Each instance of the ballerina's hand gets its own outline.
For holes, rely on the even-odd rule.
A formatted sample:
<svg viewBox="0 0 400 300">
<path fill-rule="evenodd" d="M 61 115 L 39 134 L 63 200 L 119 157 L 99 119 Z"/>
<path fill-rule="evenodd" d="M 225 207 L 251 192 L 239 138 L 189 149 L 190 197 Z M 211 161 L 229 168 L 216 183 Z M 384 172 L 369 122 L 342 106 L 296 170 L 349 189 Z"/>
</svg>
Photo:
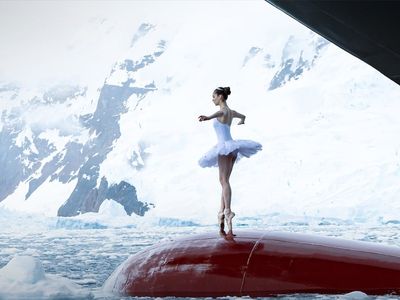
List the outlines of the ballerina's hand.
<svg viewBox="0 0 400 300">
<path fill-rule="evenodd" d="M 238 125 L 245 124 L 243 120 L 242 120 L 240 121 L 238 121 L 240 122 L 236 124 Z"/>
<path fill-rule="evenodd" d="M 200 122 L 203 121 L 208 120 L 208 117 L 203 115 L 201 115 L 198 117 Z"/>
</svg>

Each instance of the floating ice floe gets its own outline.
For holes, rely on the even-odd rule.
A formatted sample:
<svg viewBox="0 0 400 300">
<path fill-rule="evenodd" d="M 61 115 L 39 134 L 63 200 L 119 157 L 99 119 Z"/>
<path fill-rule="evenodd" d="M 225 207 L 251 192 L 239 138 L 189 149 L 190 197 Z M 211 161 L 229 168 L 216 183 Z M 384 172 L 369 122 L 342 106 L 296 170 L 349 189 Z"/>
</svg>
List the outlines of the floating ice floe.
<svg viewBox="0 0 400 300">
<path fill-rule="evenodd" d="M 30 299 L 39 299 L 43 298 L 60 299 L 93 299 L 93 295 L 89 291 L 85 290 L 79 285 L 68 279 L 55 274 L 46 274 L 41 261 L 37 258 L 31 256 L 21 255 L 15 255 L 4 267 L 0 269 L 0 299 L 19 299 L 23 298 Z"/>
</svg>

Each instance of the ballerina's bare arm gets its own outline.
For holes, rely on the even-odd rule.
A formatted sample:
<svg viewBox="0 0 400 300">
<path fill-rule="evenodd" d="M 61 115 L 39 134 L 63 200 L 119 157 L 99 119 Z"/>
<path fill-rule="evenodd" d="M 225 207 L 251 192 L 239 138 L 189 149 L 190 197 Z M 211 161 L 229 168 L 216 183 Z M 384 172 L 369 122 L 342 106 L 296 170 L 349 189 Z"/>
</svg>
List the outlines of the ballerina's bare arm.
<svg viewBox="0 0 400 300">
<path fill-rule="evenodd" d="M 237 124 L 239 125 L 244 124 L 244 121 L 246 117 L 245 115 L 241 114 L 240 113 L 235 111 L 236 110 L 232 110 L 232 114 L 233 118 L 239 118 L 241 119 L 239 123 Z"/>
<path fill-rule="evenodd" d="M 220 111 L 217 112 L 209 116 L 200 115 L 199 118 L 198 116 L 200 122 L 203 121 L 212 119 L 218 117 L 220 117 L 224 115 L 224 112 L 220 110 Z"/>
</svg>

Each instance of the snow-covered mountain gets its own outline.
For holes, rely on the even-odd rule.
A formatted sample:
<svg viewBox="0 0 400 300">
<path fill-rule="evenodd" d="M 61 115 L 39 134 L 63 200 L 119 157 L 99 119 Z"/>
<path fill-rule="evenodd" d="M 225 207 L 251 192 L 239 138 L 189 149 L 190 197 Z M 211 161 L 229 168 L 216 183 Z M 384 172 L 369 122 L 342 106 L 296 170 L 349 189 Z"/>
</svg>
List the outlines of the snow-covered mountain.
<svg viewBox="0 0 400 300">
<path fill-rule="evenodd" d="M 154 82 L 135 84 L 134 73 L 152 63 L 163 53 L 165 41 L 160 41 L 155 50 L 137 61 L 127 59 L 116 63 L 109 76 L 100 90 L 95 111 L 87 113 L 69 109 L 79 102 L 87 102 L 86 87 L 56 86 L 25 101 L 21 100 L 25 107 L 14 107 L 10 110 L 3 110 L 2 119 L 1 143 L 4 153 L 1 162 L 3 171 L 1 189 L 2 200 L 15 194 L 19 199 L 7 201 L 17 202 L 24 193 L 24 201 L 31 197 L 50 198 L 48 205 L 40 200 L 37 204 L 39 210 L 57 209 L 57 216 L 71 216 L 87 212 L 97 212 L 104 199 L 111 199 L 123 205 L 128 214 L 143 215 L 149 209 L 149 205 L 138 200 L 135 187 L 124 180 L 111 184 L 107 181 L 107 177 L 99 174 L 100 166 L 121 136 L 119 121 L 122 115 L 128 112 L 127 100 L 136 102 L 136 107 L 148 94 L 156 89 Z M 139 143 L 137 152 L 130 153 L 128 164 L 135 168 L 142 166 L 145 155 Z M 6 85 L 3 89 L 4 101 L 20 98 L 19 88 Z M 38 119 L 29 125 L 30 116 L 23 118 L 26 114 L 35 114 Z M 128 78 L 113 83 L 114 77 L 127 76 Z M 60 129 L 58 121 L 62 115 L 64 119 Z M 138 30 L 139 34 L 146 24 L 142 25 Z M 57 117 L 47 116 L 53 112 Z M 56 118 L 49 123 L 49 119 Z"/>
<path fill-rule="evenodd" d="M 172 18 L 168 11 L 163 14 L 139 16 L 136 24 L 126 28 L 128 39 L 111 54 L 114 62 L 103 76 L 104 82 L 50 83 L 44 88 L 25 87 L 3 77 L 0 87 L 1 120 L 0 129 L 0 207 L 50 216 L 74 216 L 89 212 L 97 212 L 107 198 L 122 205 L 127 215 L 135 215 L 151 218 L 174 218 L 207 224 L 215 222 L 219 204 L 220 189 L 217 169 L 201 169 L 196 161 L 217 141 L 210 122 L 197 122 L 197 115 L 213 113 L 217 109 L 211 102 L 212 91 L 219 86 L 230 86 L 232 91 L 227 104 L 247 116 L 245 126 L 232 126 L 232 137 L 256 140 L 263 144 L 264 151 L 249 159 L 244 159 L 235 166 L 231 179 L 233 192 L 232 205 L 238 216 L 258 218 L 276 213 L 304 217 L 335 218 L 365 220 L 399 220 L 400 170 L 398 133 L 400 122 L 396 113 L 399 108 L 400 88 L 378 72 L 288 17 L 263 1 L 254 1 L 243 10 L 243 2 L 226 7 L 222 1 L 214 11 L 199 4 L 188 4 L 183 8 L 186 13 Z M 108 31 L 115 33 L 121 29 L 106 18 L 89 22 L 84 32 L 88 36 Z M 231 18 L 232 14 L 241 15 L 241 19 Z M 224 9 L 224 14 L 218 13 L 218 9 Z"/>
</svg>

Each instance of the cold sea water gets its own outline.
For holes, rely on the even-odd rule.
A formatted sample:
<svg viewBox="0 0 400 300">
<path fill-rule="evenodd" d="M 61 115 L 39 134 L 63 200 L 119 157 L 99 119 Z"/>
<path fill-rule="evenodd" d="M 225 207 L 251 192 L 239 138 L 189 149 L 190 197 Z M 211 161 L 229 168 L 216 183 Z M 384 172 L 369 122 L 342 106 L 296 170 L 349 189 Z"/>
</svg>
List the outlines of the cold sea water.
<svg viewBox="0 0 400 300">
<path fill-rule="evenodd" d="M 199 226 L 188 224 L 164 224 L 141 228 L 127 226 L 119 228 L 108 228 L 99 224 L 95 226 L 82 223 L 78 226 L 57 221 L 57 225 L 47 230 L 28 230 L 0 231 L 0 268 L 4 267 L 14 255 L 20 254 L 33 256 L 41 260 L 46 274 L 55 274 L 69 279 L 79 285 L 90 294 L 83 297 L 85 299 L 106 299 L 110 300 L 123 299 L 152 299 L 140 297 L 125 297 L 102 294 L 101 287 L 113 270 L 131 255 L 153 244 L 193 234 L 218 230 L 217 226 Z M 290 222 L 277 225 L 261 226 L 241 224 L 236 224 L 236 229 L 240 230 L 244 229 L 271 230 L 310 233 L 315 235 L 328 236 L 400 246 L 400 226 L 397 222 L 384 224 L 372 225 L 363 224 L 322 222 L 311 224 L 304 222 Z M 400 299 L 400 297 L 391 295 L 373 297 L 355 291 L 349 294 L 337 295 L 302 294 L 284 295 L 272 298 L 265 297 L 256 299 Z M 82 299 L 82 297 L 73 295 L 68 297 L 54 297 L 50 299 Z M 245 299 L 250 297 L 222 297 L 218 299 Z M 164 299 L 177 299 L 174 297 L 167 297 Z M 39 299 L 36 296 L 30 299 Z"/>
</svg>

